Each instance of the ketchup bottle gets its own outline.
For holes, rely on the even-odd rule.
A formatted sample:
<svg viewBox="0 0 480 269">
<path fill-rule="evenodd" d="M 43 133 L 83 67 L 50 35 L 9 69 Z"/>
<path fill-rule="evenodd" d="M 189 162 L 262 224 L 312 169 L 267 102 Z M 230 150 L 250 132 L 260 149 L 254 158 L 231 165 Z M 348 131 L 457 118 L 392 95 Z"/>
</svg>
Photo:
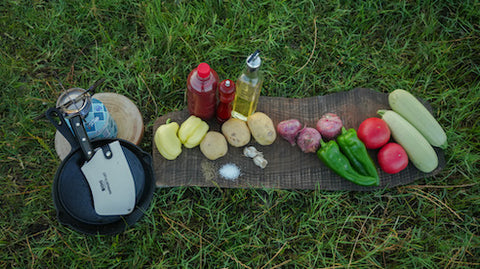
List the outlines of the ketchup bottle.
<svg viewBox="0 0 480 269">
<path fill-rule="evenodd" d="M 191 71 L 187 80 L 187 103 L 190 114 L 205 120 L 211 119 L 215 115 L 216 101 L 216 94 L 219 81 L 217 73 L 206 63 L 200 63 L 197 68 Z"/>
<path fill-rule="evenodd" d="M 228 79 L 226 79 L 221 82 L 219 86 L 219 101 L 220 101 L 217 108 L 216 115 L 218 122 L 222 123 L 229 119 L 231 116 L 232 107 L 232 103 L 235 97 L 235 86 L 234 82 Z"/>
</svg>

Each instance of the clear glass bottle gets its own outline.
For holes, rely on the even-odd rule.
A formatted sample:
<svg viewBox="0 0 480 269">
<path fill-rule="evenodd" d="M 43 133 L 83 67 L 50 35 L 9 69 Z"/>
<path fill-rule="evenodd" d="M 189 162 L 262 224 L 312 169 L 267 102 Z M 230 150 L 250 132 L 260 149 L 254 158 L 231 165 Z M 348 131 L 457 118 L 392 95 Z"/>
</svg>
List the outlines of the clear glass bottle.
<svg viewBox="0 0 480 269">
<path fill-rule="evenodd" d="M 262 86 L 263 82 L 263 75 L 260 69 L 261 62 L 261 58 L 259 56 L 260 52 L 261 51 L 257 50 L 247 58 L 246 61 L 246 67 L 243 72 L 239 77 L 236 84 L 236 92 L 231 113 L 232 117 L 240 119 L 246 121 L 248 116 L 254 113 L 256 109 Z"/>
</svg>

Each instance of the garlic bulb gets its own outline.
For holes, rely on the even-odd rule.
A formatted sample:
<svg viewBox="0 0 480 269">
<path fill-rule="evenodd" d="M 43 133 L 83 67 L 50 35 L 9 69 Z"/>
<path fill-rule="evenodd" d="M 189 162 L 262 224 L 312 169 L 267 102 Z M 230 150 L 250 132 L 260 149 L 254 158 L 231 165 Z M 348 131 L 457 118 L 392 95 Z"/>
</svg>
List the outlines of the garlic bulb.
<svg viewBox="0 0 480 269">
<path fill-rule="evenodd" d="M 253 162 L 262 169 L 265 168 L 268 163 L 268 162 L 264 157 L 262 152 L 258 151 L 255 147 L 251 146 L 247 147 L 245 147 L 243 153 L 246 157 L 253 158 Z"/>
</svg>

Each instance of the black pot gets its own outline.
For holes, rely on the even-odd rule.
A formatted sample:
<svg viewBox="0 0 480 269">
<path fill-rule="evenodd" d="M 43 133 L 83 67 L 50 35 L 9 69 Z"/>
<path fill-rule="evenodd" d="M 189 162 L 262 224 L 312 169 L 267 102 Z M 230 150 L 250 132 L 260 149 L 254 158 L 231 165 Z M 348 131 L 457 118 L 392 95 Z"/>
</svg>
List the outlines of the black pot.
<svg viewBox="0 0 480 269">
<path fill-rule="evenodd" d="M 103 235 L 120 233 L 137 222 L 144 214 L 148 210 L 155 188 L 155 183 L 152 165 L 152 160 L 151 156 L 132 143 L 121 139 L 102 139 L 89 141 L 86 147 L 82 146 L 78 135 L 74 136 L 67 125 L 60 111 L 55 108 L 47 110 L 47 117 L 55 126 L 71 145 L 72 150 L 64 159 L 57 171 L 53 182 L 52 195 L 59 222 L 72 228 L 77 231 L 88 234 L 101 234 Z M 81 170 L 82 166 L 88 158 L 85 152 L 85 148 L 96 149 L 115 141 L 119 141 L 127 161 L 134 180 L 136 198 L 135 208 L 129 215 L 112 215 L 107 216 L 99 215 L 95 212 L 91 190 L 87 181 Z"/>
</svg>

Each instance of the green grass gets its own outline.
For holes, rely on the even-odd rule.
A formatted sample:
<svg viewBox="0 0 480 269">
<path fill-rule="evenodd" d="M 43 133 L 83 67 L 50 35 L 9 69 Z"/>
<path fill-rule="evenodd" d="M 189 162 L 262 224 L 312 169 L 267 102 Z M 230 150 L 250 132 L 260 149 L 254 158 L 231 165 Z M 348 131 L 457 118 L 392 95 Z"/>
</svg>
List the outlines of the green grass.
<svg viewBox="0 0 480 269">
<path fill-rule="evenodd" d="M 478 268 L 480 264 L 480 185 L 480 107 L 480 5 L 478 1 L 354 1 L 231 1 L 24 1 L 5 0 L 0 5 L 0 111 L 1 115 L 0 132 L 0 267 L 47 268 L 55 267 L 162 268 L 170 267 L 287 268 L 376 268 Z M 61 91 L 60 82 L 66 87 L 87 87 L 100 78 L 108 79 L 98 90 L 116 92 L 131 98 L 143 113 L 146 129 L 141 147 L 150 153 L 153 123 L 159 116 L 185 107 L 184 90 L 188 73 L 201 61 L 207 61 L 221 77 L 235 79 L 242 69 L 245 57 L 257 48 L 261 49 L 266 80 L 262 94 L 267 96 L 306 97 L 351 90 L 356 87 L 368 87 L 385 94 L 397 88 L 403 88 L 430 102 L 436 117 L 447 132 L 449 146 L 445 151 L 447 163 L 445 169 L 435 177 L 419 179 L 414 185 L 370 192 L 344 192 L 277 190 L 255 190 L 182 187 L 156 190 L 151 208 L 136 226 L 117 236 L 84 236 L 57 223 L 51 195 L 51 184 L 59 162 L 53 145 L 54 129 L 48 122 L 34 119 L 52 105 Z"/>
</svg>

